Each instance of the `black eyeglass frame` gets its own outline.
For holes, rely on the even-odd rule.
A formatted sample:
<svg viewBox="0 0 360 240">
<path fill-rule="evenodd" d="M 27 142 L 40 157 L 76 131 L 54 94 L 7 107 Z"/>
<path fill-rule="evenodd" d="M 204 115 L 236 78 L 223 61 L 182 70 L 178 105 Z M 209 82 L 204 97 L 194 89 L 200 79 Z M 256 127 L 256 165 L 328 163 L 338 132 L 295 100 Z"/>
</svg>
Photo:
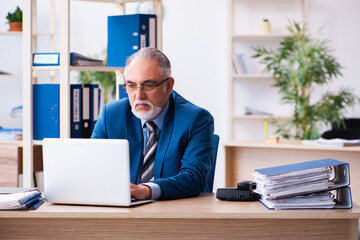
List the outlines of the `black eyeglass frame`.
<svg viewBox="0 0 360 240">
<path fill-rule="evenodd" d="M 151 90 L 150 91 L 155 89 L 155 88 L 159 86 L 171 78 L 172 77 L 169 77 L 165 79 L 156 84 L 146 83 L 140 86 L 131 86 L 133 89 L 130 91 L 132 92 L 136 91 L 139 87 L 143 92 L 145 88 L 151 88 L 147 90 Z M 122 86 L 126 93 L 128 93 L 127 86 L 128 86 L 126 83 Z"/>
</svg>

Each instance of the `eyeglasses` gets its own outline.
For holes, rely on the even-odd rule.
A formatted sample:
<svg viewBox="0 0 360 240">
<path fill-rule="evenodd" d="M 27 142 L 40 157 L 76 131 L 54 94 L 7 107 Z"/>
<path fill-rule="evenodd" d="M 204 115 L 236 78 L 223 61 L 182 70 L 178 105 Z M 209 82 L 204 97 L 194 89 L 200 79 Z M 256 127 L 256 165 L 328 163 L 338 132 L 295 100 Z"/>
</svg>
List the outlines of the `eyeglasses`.
<svg viewBox="0 0 360 240">
<path fill-rule="evenodd" d="M 125 83 L 123 86 L 123 90 L 124 88 L 125 92 L 130 93 L 134 92 L 139 88 L 143 91 L 151 91 L 165 82 L 171 78 L 169 77 L 156 84 L 151 82 L 145 83 L 140 86 L 135 85 L 137 84 L 129 83 L 130 84 Z"/>
</svg>

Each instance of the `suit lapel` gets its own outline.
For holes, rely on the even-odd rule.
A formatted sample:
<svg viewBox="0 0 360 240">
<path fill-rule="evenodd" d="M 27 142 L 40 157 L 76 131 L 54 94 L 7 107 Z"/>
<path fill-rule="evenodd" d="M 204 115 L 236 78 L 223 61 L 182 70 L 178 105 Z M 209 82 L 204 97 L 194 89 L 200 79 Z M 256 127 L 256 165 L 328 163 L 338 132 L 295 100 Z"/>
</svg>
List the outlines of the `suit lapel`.
<svg viewBox="0 0 360 240">
<path fill-rule="evenodd" d="M 173 94 L 171 94 L 169 98 L 169 107 L 165 117 L 164 121 L 158 141 L 158 147 L 156 151 L 156 153 L 154 165 L 154 177 L 155 179 L 161 177 L 161 172 L 166 151 L 167 151 L 169 145 L 173 130 L 174 124 L 174 105 Z"/>
<path fill-rule="evenodd" d="M 141 123 L 140 119 L 136 118 L 132 113 L 131 110 L 127 112 L 127 119 L 126 117 L 127 123 L 126 122 L 127 139 L 129 140 L 130 156 L 130 162 L 131 182 L 134 183 L 138 183 L 138 177 L 143 157 L 143 137 Z"/>
</svg>

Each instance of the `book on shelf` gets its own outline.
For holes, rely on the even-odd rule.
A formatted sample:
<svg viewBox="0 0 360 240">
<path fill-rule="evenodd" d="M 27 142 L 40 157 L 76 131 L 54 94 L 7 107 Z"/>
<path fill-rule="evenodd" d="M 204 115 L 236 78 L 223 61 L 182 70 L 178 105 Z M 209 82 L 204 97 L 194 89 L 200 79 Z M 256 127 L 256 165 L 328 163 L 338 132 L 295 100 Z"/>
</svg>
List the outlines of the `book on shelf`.
<svg viewBox="0 0 360 240">
<path fill-rule="evenodd" d="M 34 210 L 38 208 L 45 200 L 42 196 L 41 192 L 38 189 L 34 188 L 18 188 L 0 187 L 0 210 Z"/>
<path fill-rule="evenodd" d="M 22 140 L 23 136 L 23 132 L 22 129 L 3 128 L 2 128 L 0 126 L 0 140 L 7 141 L 9 141 Z"/>
<path fill-rule="evenodd" d="M 232 59 L 233 66 L 234 68 L 234 72 L 237 74 L 242 74 L 243 72 L 243 70 L 241 68 L 241 64 L 240 64 L 237 56 L 234 52 Z"/>
<path fill-rule="evenodd" d="M 250 70 L 246 55 L 243 53 L 234 53 L 233 56 L 233 63 L 235 70 L 236 74 L 250 74 Z"/>
<path fill-rule="evenodd" d="M 70 55 L 70 65 L 73 66 L 104 66 L 104 61 L 102 60 L 91 58 L 85 56 L 75 52 L 71 52 Z"/>
<path fill-rule="evenodd" d="M 0 75 L 10 75 L 10 73 L 3 71 L 0 70 Z"/>
<path fill-rule="evenodd" d="M 267 112 L 252 108 L 248 107 L 244 107 L 244 114 L 247 115 L 265 115 L 272 116 L 272 113 Z"/>
<path fill-rule="evenodd" d="M 99 112 L 100 98 L 99 90 L 99 85 L 95 84 L 70 84 L 70 123 L 71 127 L 70 134 L 71 138 L 90 138 L 94 127 L 97 120 L 97 116 Z M 59 115 L 60 102 L 59 101 L 59 91 L 60 87 L 59 84 L 33 84 L 33 140 L 41 140 L 44 138 L 59 138 L 60 134 Z"/>
<path fill-rule="evenodd" d="M 254 175 L 257 185 L 255 192 L 261 195 L 260 202 L 270 209 L 325 208 L 352 208 L 350 184 L 350 175 L 349 164 L 347 163 L 332 159 L 322 159 L 320 160 L 310 161 L 259 169 L 256 169 Z"/>
<path fill-rule="evenodd" d="M 141 48 L 145 47 L 149 47 L 157 48 L 157 38 L 156 15 L 152 14 L 130 14 L 126 15 L 108 16 L 108 36 L 107 59 L 107 66 L 118 67 L 124 67 L 127 59 L 131 55 L 136 52 Z"/>
<path fill-rule="evenodd" d="M 55 53 L 33 53 L 33 66 L 56 66 L 60 65 L 60 53 L 53 52 Z M 90 58 L 75 52 L 71 52 L 70 55 L 70 65 L 73 66 L 104 66 L 104 64 L 103 60 L 96 59 Z"/>
<path fill-rule="evenodd" d="M 23 106 L 21 105 L 22 106 L 13 107 L 11 110 L 10 116 L 13 118 L 22 118 L 23 114 Z"/>
</svg>

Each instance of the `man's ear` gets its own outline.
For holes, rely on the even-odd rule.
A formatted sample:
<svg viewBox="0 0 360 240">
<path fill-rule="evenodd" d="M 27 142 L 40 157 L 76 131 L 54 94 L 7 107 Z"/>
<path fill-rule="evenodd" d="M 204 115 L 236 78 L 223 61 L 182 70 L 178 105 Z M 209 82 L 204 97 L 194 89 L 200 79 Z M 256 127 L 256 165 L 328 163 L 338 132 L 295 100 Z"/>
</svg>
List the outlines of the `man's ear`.
<svg viewBox="0 0 360 240">
<path fill-rule="evenodd" d="M 168 81 L 166 81 L 167 90 L 167 94 L 170 95 L 172 92 L 174 84 L 174 78 L 172 77 L 170 77 Z"/>
</svg>

